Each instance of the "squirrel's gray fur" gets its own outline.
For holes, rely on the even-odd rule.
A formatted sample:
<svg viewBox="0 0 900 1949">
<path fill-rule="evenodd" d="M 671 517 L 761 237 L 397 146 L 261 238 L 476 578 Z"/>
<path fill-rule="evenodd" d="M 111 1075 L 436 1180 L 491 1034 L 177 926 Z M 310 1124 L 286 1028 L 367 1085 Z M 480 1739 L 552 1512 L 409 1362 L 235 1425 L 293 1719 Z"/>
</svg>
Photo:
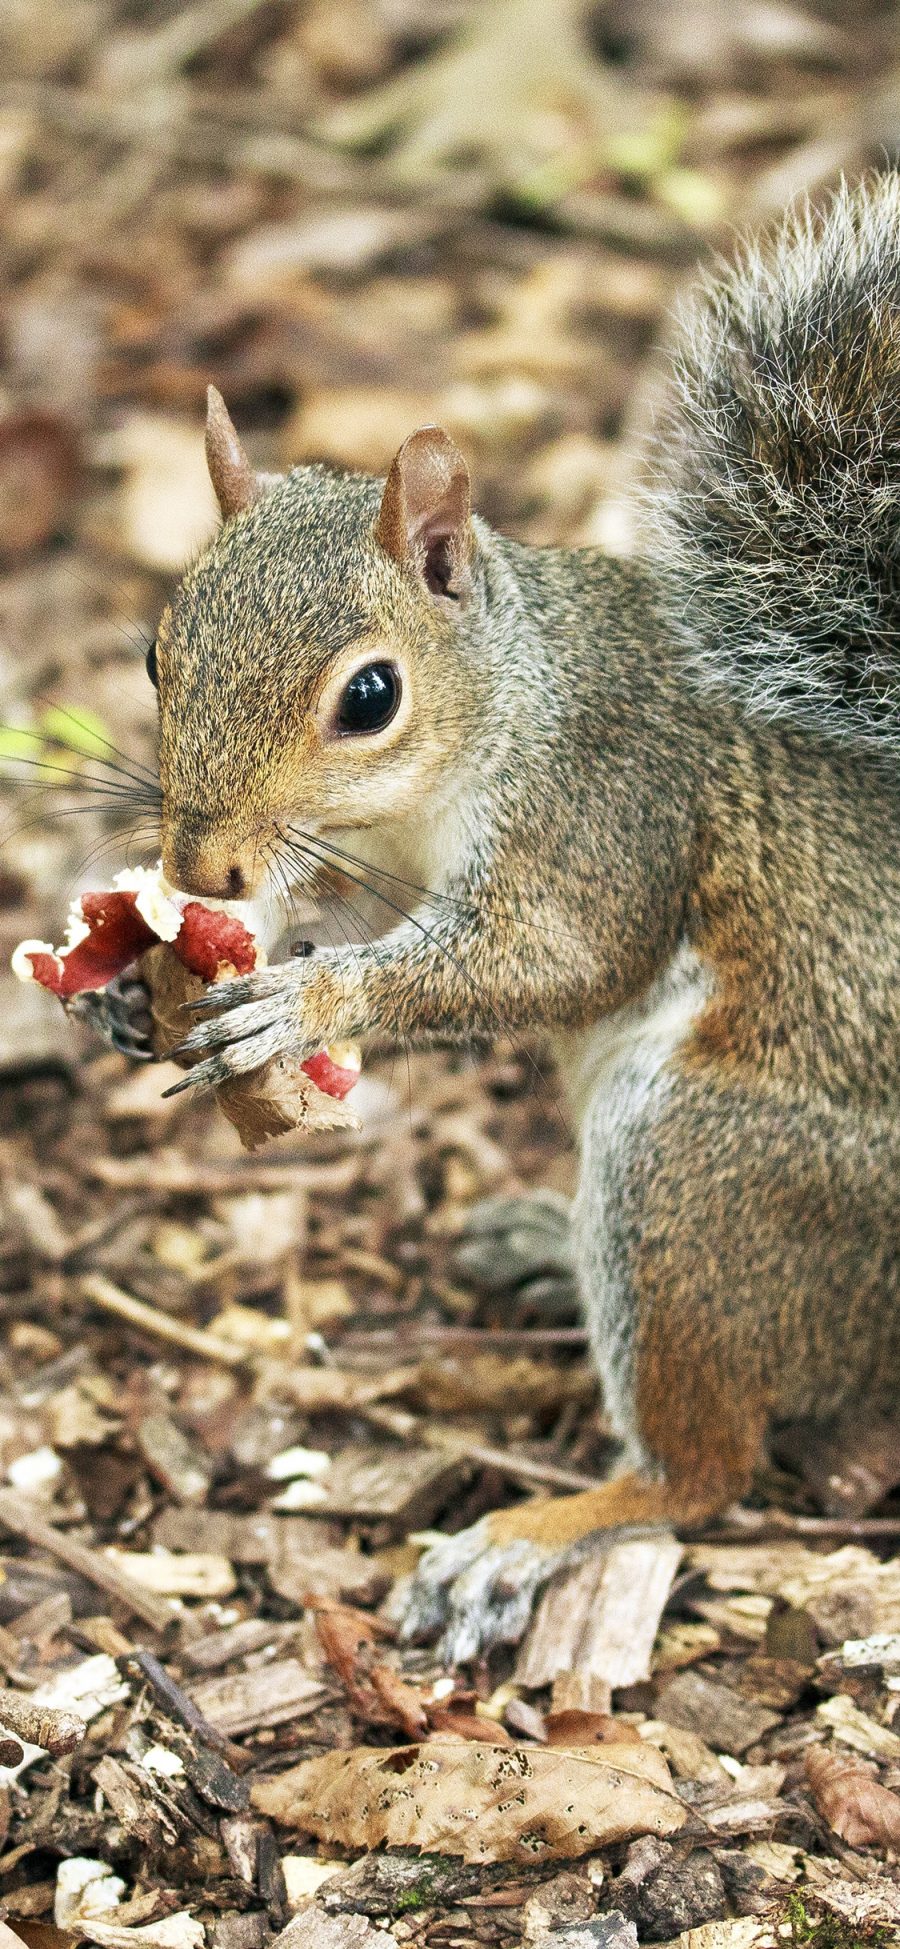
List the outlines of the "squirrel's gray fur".
<svg viewBox="0 0 900 1949">
<path fill-rule="evenodd" d="M 598 549 L 529 549 L 471 520 L 466 461 L 444 431 L 423 427 L 402 444 L 384 484 L 304 468 L 259 487 L 220 401 L 209 442 L 226 525 L 176 594 L 157 634 L 163 857 L 170 880 L 203 899 L 255 888 L 267 860 L 285 858 L 324 895 L 364 888 L 390 915 L 389 930 L 212 988 L 179 1056 L 200 1059 L 191 1081 L 220 1088 L 272 1061 L 351 1036 L 450 1042 L 502 1028 L 550 1036 L 581 1134 L 573 1261 L 609 1408 L 631 1468 L 580 1496 L 502 1509 L 426 1557 L 403 1616 L 407 1630 L 446 1622 L 458 1658 L 520 1628 L 531 1592 L 567 1548 L 596 1528 L 705 1521 L 746 1492 L 768 1427 L 799 1415 L 848 1426 L 896 1404 L 900 1385 L 900 1251 L 896 1211 L 900 1142 L 900 695 L 900 179 L 892 174 L 789 222 L 770 247 L 708 285 L 680 339 L 677 397 L 661 431 L 656 537 L 641 561 L 613 563 Z M 343 735 L 341 705 L 354 674 L 387 658 L 397 678 L 396 709 L 367 736 Z"/>
<path fill-rule="evenodd" d="M 649 521 L 668 612 L 704 685 L 729 686 L 751 712 L 900 751 L 900 178 L 893 170 L 853 189 L 843 184 L 820 218 L 806 201 L 762 248 L 747 248 L 732 267 L 717 266 L 684 311 L 675 362 L 676 393 L 659 430 Z"/>
</svg>

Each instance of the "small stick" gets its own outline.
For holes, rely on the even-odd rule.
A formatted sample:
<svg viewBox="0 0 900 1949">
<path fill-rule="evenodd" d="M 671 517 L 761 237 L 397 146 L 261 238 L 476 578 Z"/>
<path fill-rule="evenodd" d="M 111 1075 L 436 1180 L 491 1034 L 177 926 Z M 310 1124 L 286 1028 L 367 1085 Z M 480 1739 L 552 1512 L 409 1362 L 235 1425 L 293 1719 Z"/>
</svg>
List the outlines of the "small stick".
<svg viewBox="0 0 900 1949">
<path fill-rule="evenodd" d="M 161 1707 L 168 1716 L 175 1719 L 205 1745 L 221 1755 L 235 1771 L 245 1770 L 253 1761 L 245 1749 L 235 1744 L 210 1723 L 155 1656 L 141 1647 L 128 1655 L 127 1662 L 137 1667 L 149 1684 Z"/>
<path fill-rule="evenodd" d="M 86 1738 L 87 1724 L 73 1712 L 35 1704 L 28 1695 L 6 1688 L 0 1688 L 0 1726 L 29 1743 L 42 1748 L 53 1756 L 62 1756 L 74 1750 Z"/>
<path fill-rule="evenodd" d="M 162 1201 L 162 1194 L 155 1190 L 143 1196 L 136 1195 L 119 1201 L 111 1211 L 104 1211 L 99 1218 L 92 1219 L 73 1235 L 62 1262 L 64 1269 L 74 1269 L 87 1252 L 94 1251 L 105 1243 L 135 1217 L 151 1210 Z"/>
<path fill-rule="evenodd" d="M 96 1548 L 91 1548 L 66 1535 L 45 1520 L 28 1500 L 10 1489 L 0 1489 L 0 1524 L 13 1534 L 22 1537 L 37 1548 L 46 1550 L 96 1587 L 101 1589 L 159 1632 L 164 1632 L 176 1613 L 170 1602 L 147 1591 Z"/>
<path fill-rule="evenodd" d="M 495 1469 L 508 1479 L 569 1491 L 594 1490 L 604 1485 L 603 1479 L 534 1458 L 521 1456 L 505 1450 L 474 1442 L 440 1428 L 435 1429 L 422 1418 L 375 1403 L 357 1408 L 371 1424 L 405 1440 L 416 1439 L 456 1459 Z"/>
<path fill-rule="evenodd" d="M 788 1540 L 795 1537 L 817 1540 L 854 1541 L 890 1540 L 900 1536 L 900 1515 L 882 1518 L 818 1517 L 795 1515 L 785 1512 L 737 1508 L 716 1522 L 699 1527 L 676 1526 L 689 1540 L 713 1543 Z"/>
<path fill-rule="evenodd" d="M 99 1273 L 91 1273 L 79 1280 L 79 1290 L 84 1297 L 98 1307 L 154 1338 L 179 1347 L 204 1359 L 231 1367 L 251 1365 L 251 1357 L 246 1349 L 237 1343 L 182 1322 L 130 1294 Z"/>
<path fill-rule="evenodd" d="M 597 1489 L 605 1485 L 603 1479 L 540 1460 L 516 1455 L 503 1450 L 480 1444 L 465 1445 L 454 1440 L 445 1440 L 439 1433 L 424 1436 L 429 1445 L 449 1450 L 481 1466 L 493 1468 L 512 1480 L 574 1492 Z"/>
<path fill-rule="evenodd" d="M 435 1347 L 445 1352 L 508 1350 L 527 1352 L 555 1346 L 579 1349 L 587 1345 L 587 1329 L 577 1327 L 504 1329 L 455 1327 L 442 1325 L 428 1326 L 403 1318 L 401 1325 L 405 1346 Z M 338 1321 L 329 1328 L 329 1339 L 339 1340 L 342 1348 L 355 1351 L 376 1353 L 396 1345 L 397 1327 L 370 1329 L 349 1326 L 345 1332 Z M 341 1263 L 345 1262 L 345 1254 L 340 1254 Z"/>
</svg>

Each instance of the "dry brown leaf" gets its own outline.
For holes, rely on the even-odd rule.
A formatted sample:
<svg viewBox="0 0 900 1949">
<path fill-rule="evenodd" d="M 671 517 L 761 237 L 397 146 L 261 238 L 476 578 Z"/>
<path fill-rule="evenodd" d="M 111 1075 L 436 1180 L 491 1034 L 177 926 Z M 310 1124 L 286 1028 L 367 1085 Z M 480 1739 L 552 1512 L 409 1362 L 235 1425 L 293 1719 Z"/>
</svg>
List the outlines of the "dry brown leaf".
<svg viewBox="0 0 900 1949">
<path fill-rule="evenodd" d="M 324 1094 L 302 1071 L 299 1058 L 281 1054 L 250 1074 L 233 1078 L 215 1092 L 218 1107 L 237 1130 L 244 1148 L 252 1151 L 270 1139 L 294 1130 L 320 1131 L 338 1128 L 358 1128 L 359 1120 L 346 1103 Z M 141 971 L 150 989 L 155 1027 L 154 1046 L 158 1055 L 168 1056 L 185 1037 L 187 1019 L 183 1008 L 204 993 L 207 984 L 187 970 L 167 944 L 162 943 L 142 956 Z"/>
<path fill-rule="evenodd" d="M 256 1782 L 251 1794 L 257 1809 L 285 1824 L 351 1848 L 402 1847 L 443 1850 L 472 1862 L 513 1861 L 530 1864 L 578 1856 L 598 1846 L 648 1833 L 666 1835 L 676 1832 L 687 1819 L 662 1756 L 651 1748 L 616 1747 L 614 1758 L 599 1751 L 504 1747 L 442 1738 L 389 1751 L 365 1748 L 327 1754 L 305 1762 L 275 1779 Z"/>
<path fill-rule="evenodd" d="M 219 1108 L 236 1129 L 245 1149 L 253 1151 L 272 1138 L 300 1129 L 308 1132 L 359 1128 L 359 1119 L 349 1105 L 320 1091 L 303 1072 L 299 1058 L 281 1054 L 259 1069 L 220 1086 L 215 1093 Z"/>
<path fill-rule="evenodd" d="M 513 1743 L 510 1735 L 503 1726 L 485 1714 L 480 1714 L 464 1700 L 458 1702 L 451 1700 L 445 1705 L 428 1705 L 427 1710 L 429 1725 L 434 1733 L 448 1735 L 498 1746 L 507 1746 Z"/>
<path fill-rule="evenodd" d="M 385 1665 L 373 1665 L 369 1673 L 371 1687 L 389 1723 L 396 1723 L 411 1739 L 421 1739 L 427 1734 L 429 1714 L 418 1689 L 409 1683 L 390 1667 Z"/>
<path fill-rule="evenodd" d="M 867 1766 L 858 1760 L 817 1745 L 808 1749 L 805 1758 L 805 1771 L 818 1809 L 835 1832 L 850 1845 L 856 1847 L 873 1846 L 883 1848 L 900 1846 L 900 1795 L 880 1785 Z"/>
<path fill-rule="evenodd" d="M 314 1607 L 316 1632 L 325 1658 L 351 1691 L 359 1682 L 361 1648 L 386 1635 L 384 1627 L 379 1627 L 378 1621 L 369 1615 L 350 1606 L 327 1600 L 316 1600 Z"/>
<path fill-rule="evenodd" d="M 48 540 L 65 517 L 78 481 L 78 447 L 73 429 L 63 420 L 48 411 L 31 411 L 11 415 L 0 422 L 0 555 L 7 560 L 17 559 Z"/>
<path fill-rule="evenodd" d="M 641 1737 L 636 1728 L 609 1714 L 573 1707 L 547 1713 L 546 1722 L 547 1743 L 552 1747 L 585 1748 L 596 1743 L 606 1745 L 612 1744 L 641 1745 Z"/>
</svg>

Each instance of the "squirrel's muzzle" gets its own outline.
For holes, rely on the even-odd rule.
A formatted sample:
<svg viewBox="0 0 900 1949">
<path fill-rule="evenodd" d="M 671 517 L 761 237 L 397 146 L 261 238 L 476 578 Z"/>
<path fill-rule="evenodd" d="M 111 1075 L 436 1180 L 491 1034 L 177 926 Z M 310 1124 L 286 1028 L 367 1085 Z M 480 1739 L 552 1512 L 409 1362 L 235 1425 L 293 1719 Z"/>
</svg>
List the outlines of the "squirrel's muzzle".
<svg viewBox="0 0 900 1949">
<path fill-rule="evenodd" d="M 192 821 L 164 821 L 163 848 L 163 870 L 168 881 L 183 892 L 209 899 L 236 900 L 250 898 L 264 876 L 265 866 L 256 839 L 239 839 L 227 830 Z"/>
</svg>

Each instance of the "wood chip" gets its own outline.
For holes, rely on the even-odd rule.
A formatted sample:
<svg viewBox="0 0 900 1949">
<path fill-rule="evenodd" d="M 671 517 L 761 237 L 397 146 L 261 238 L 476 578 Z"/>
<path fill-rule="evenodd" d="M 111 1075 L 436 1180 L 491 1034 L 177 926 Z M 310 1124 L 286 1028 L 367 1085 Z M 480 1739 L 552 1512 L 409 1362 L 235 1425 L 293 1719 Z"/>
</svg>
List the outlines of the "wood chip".
<svg viewBox="0 0 900 1949">
<path fill-rule="evenodd" d="M 321 1485 L 323 1493 L 315 1505 L 317 1514 L 367 1521 L 387 1521 L 399 1527 L 412 1528 L 427 1526 L 461 1478 L 464 1467 L 458 1459 L 439 1454 L 429 1448 L 348 1446 L 336 1456 L 331 1472 Z"/>
<path fill-rule="evenodd" d="M 246 1514 L 222 1510 L 189 1510 L 169 1506 L 155 1519 L 152 1532 L 154 1545 L 167 1551 L 208 1553 L 245 1566 L 264 1566 L 294 1552 L 299 1555 L 313 1550 L 324 1541 L 330 1544 L 340 1536 L 340 1531 L 304 1517 L 274 1515 L 265 1509 Z"/>
<path fill-rule="evenodd" d="M 167 1414 L 156 1413 L 142 1417 L 137 1429 L 137 1443 L 151 1474 L 174 1499 L 177 1504 L 192 1506 L 205 1501 L 212 1475 L 212 1468 L 208 1458 L 185 1436 Z"/>
<path fill-rule="evenodd" d="M 0 1689 L 0 1726 L 57 1757 L 74 1750 L 83 1740 L 87 1731 L 86 1722 L 74 1713 L 36 1705 L 28 1695 L 4 1687 Z"/>
<path fill-rule="evenodd" d="M 899 1763 L 900 1759 L 900 1735 L 888 1728 L 879 1724 L 863 1711 L 845 1694 L 839 1693 L 819 1703 L 816 1710 L 816 1719 L 829 1728 L 840 1742 L 871 1758 Z"/>
<path fill-rule="evenodd" d="M 594 1552 L 583 1562 L 553 1580 L 541 1600 L 517 1661 L 516 1680 L 524 1686 L 537 1688 L 551 1682 L 561 1671 L 583 1669 L 604 1681 L 613 1689 L 647 1679 L 657 1629 L 682 1553 L 682 1546 L 671 1535 L 624 1540 Z"/>
<path fill-rule="evenodd" d="M 671 1679 L 657 1698 L 656 1711 L 658 1719 L 697 1734 L 715 1750 L 739 1756 L 780 1723 L 779 1716 L 746 1700 L 730 1688 L 693 1668 L 679 1673 Z"/>
<path fill-rule="evenodd" d="M 218 1670 L 232 1662 L 273 1645 L 278 1645 L 296 1635 L 296 1623 L 283 1623 L 267 1618 L 249 1618 L 198 1638 L 183 1647 L 181 1654 L 182 1661 L 189 1669 L 198 1672 L 210 1672 Z"/>
<path fill-rule="evenodd" d="M 169 1603 L 144 1589 L 110 1558 L 80 1543 L 48 1523 L 36 1509 L 10 1490 L 0 1489 L 0 1525 L 60 1559 L 89 1582 L 107 1592 L 133 1614 L 141 1617 L 157 1631 L 164 1631 L 175 1613 Z"/>
<path fill-rule="evenodd" d="M 230 1596 L 236 1587 L 236 1577 L 232 1566 L 223 1558 L 205 1553 L 175 1554 L 160 1550 L 152 1552 L 133 1552 L 110 1548 L 105 1553 L 108 1560 L 126 1569 L 129 1577 L 142 1588 L 173 1597 L 220 1599 Z"/>
<path fill-rule="evenodd" d="M 276 1726 L 315 1711 L 327 1696 L 327 1689 L 296 1659 L 287 1658 L 266 1664 L 249 1671 L 210 1679 L 191 1686 L 190 1697 L 203 1715 L 218 1731 L 232 1736 L 266 1727 Z"/>
</svg>

